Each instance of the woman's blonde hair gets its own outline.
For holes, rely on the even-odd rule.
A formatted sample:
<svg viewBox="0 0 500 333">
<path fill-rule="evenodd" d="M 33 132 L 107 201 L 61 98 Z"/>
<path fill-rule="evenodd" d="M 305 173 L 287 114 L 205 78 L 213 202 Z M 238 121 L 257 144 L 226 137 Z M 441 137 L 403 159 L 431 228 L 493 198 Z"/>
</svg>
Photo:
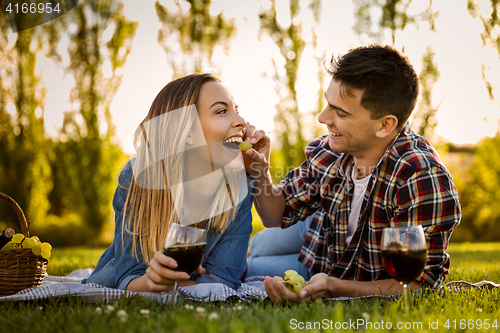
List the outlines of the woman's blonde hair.
<svg viewBox="0 0 500 333">
<path fill-rule="evenodd" d="M 135 173 L 131 180 L 123 214 L 122 235 L 126 232 L 133 236 L 132 249 L 133 255 L 139 260 L 139 249 L 144 263 L 149 263 L 157 251 L 163 249 L 168 232 L 173 223 L 180 223 L 176 208 L 182 207 L 184 194 L 183 187 L 173 185 L 181 184 L 185 176 L 183 161 L 184 156 L 183 151 L 191 129 L 194 125 L 197 116 L 196 112 L 188 112 L 193 105 L 197 104 L 203 84 L 210 81 L 220 82 L 219 78 L 211 73 L 189 75 L 170 82 L 161 90 L 151 105 L 150 111 L 135 132 L 134 141 L 137 153 L 135 163 L 147 164 L 154 159 L 151 155 L 151 149 L 145 129 L 145 124 L 152 119 L 161 119 L 165 122 L 169 121 L 167 117 L 158 117 L 175 110 L 177 114 L 175 126 L 165 124 L 156 127 L 158 133 L 152 134 L 150 127 L 147 131 L 150 141 L 153 137 L 162 138 L 153 145 L 160 156 L 169 156 L 160 163 L 156 163 L 149 168 L 145 168 L 139 176 L 150 182 L 148 186 L 144 186 Z M 227 192 L 234 198 L 238 196 L 238 187 L 231 187 L 230 191 L 225 179 L 220 185 L 215 194 L 214 205 L 208 210 L 212 213 L 207 226 L 220 233 L 227 228 L 230 219 L 236 215 L 236 206 L 232 200 L 228 203 Z M 156 177 L 160 173 L 165 177 Z"/>
</svg>

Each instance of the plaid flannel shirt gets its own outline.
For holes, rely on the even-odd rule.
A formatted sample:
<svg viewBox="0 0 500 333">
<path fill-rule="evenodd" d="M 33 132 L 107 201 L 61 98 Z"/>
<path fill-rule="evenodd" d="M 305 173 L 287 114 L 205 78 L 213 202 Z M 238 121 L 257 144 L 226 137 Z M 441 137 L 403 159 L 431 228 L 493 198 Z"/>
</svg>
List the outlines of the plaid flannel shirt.
<svg viewBox="0 0 500 333">
<path fill-rule="evenodd" d="M 350 243 L 345 244 L 354 185 L 350 176 L 354 163 L 352 155 L 333 153 L 329 147 L 327 136 L 323 136 L 309 143 L 306 149 L 306 159 L 300 167 L 289 172 L 279 186 L 284 191 L 286 204 L 282 225 L 285 228 L 305 219 L 310 215 L 316 213 L 307 232 L 299 259 L 313 274 L 321 272 L 343 279 L 362 281 L 369 281 L 390 278 L 383 265 L 380 246 L 382 230 L 387 227 L 405 226 L 409 224 L 422 225 L 426 238 L 428 250 L 428 257 L 424 271 L 418 280 L 425 285 L 436 288 L 440 286 L 448 273 L 450 262 L 449 256 L 446 252 L 453 228 L 459 224 L 461 214 L 459 198 L 451 176 L 441 161 L 437 153 L 426 139 L 416 134 L 406 125 L 387 150 L 373 171 L 364 197 L 357 228 Z"/>
</svg>

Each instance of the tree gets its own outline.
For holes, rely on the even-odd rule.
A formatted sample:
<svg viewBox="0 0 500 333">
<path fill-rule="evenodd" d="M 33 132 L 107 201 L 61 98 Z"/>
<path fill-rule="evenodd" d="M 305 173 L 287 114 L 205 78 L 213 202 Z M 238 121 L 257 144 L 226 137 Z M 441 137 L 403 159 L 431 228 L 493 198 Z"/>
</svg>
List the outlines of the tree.
<svg viewBox="0 0 500 333">
<path fill-rule="evenodd" d="M 419 75 L 420 85 L 420 99 L 412 121 L 412 128 L 419 134 L 427 138 L 428 140 L 433 141 L 435 136 L 434 132 L 437 122 L 435 117 L 440 105 L 434 106 L 432 102 L 432 93 L 435 82 L 439 79 L 440 74 L 438 69 L 434 62 L 434 58 L 435 54 L 431 47 L 427 47 L 427 50 L 422 59 L 422 69 Z"/>
<path fill-rule="evenodd" d="M 298 0 L 290 0 L 289 5 L 291 24 L 287 27 L 283 27 L 278 23 L 275 0 L 271 0 L 271 7 L 265 11 L 263 8 L 259 14 L 260 24 L 260 33 L 266 33 L 271 37 L 278 48 L 285 62 L 285 74 L 281 74 L 274 59 L 272 59 L 274 70 L 275 91 L 280 98 L 280 102 L 276 106 L 277 113 L 274 119 L 275 123 L 275 128 L 274 133 L 277 139 L 273 148 L 271 160 L 274 161 L 274 166 L 288 167 L 297 167 L 305 158 L 304 148 L 306 143 L 303 137 L 302 118 L 298 108 L 298 101 L 297 97 L 296 84 L 300 58 L 306 44 L 301 35 L 302 31 L 302 26 L 299 19 L 300 5 Z"/>
<path fill-rule="evenodd" d="M 53 26 L 59 27 L 61 23 L 55 22 L 52 27 L 40 26 L 20 32 L 16 34 L 14 43 L 9 43 L 8 39 L 10 30 L 9 22 L 6 15 L 1 15 L 0 20 L 0 166 L 0 190 L 14 198 L 26 213 L 28 219 L 34 221 L 42 221 L 50 207 L 48 195 L 53 185 L 48 157 L 50 152 L 50 147 L 45 136 L 43 115 L 45 106 L 45 90 L 40 74 L 35 71 L 38 53 L 43 51 L 47 57 L 56 58 L 55 47 L 58 41 L 58 35 Z M 0 218 L 5 220 L 8 213 L 2 213 Z"/>
<path fill-rule="evenodd" d="M 74 77 L 76 83 L 71 92 L 70 100 L 73 104 L 73 110 L 65 113 L 61 135 L 55 143 L 55 150 L 53 164 L 56 185 L 51 197 L 61 206 L 53 212 L 61 213 L 69 211 L 78 213 L 87 227 L 96 234 L 100 233 L 102 227 L 111 217 L 111 200 L 116 184 L 116 175 L 123 164 L 125 157 L 114 137 L 115 130 L 111 120 L 110 105 L 122 79 L 119 69 L 123 67 L 130 51 L 137 24 L 126 19 L 123 13 L 123 4 L 116 0 L 96 0 L 81 2 L 66 16 L 70 25 L 76 25 L 76 31 L 69 34 L 70 43 L 68 48 L 70 61 L 66 71 Z M 106 39 L 105 31 L 111 27 L 113 32 L 110 39 Z M 106 76 L 104 72 L 105 63 L 110 65 L 111 71 Z"/>
<path fill-rule="evenodd" d="M 174 74 L 174 78 L 178 78 L 190 73 L 200 73 L 208 66 L 213 66 L 212 57 L 215 47 L 221 44 L 227 52 L 229 46 L 229 42 L 235 34 L 235 30 L 234 20 L 226 20 L 221 12 L 216 16 L 210 16 L 211 0 L 185 0 L 189 5 L 189 10 L 185 12 L 182 7 L 178 0 L 175 3 L 178 9 L 177 13 L 171 12 L 157 0 L 155 6 L 157 15 L 162 27 L 159 31 L 158 36 L 158 42 L 164 49 Z M 172 45 L 179 46 L 182 53 L 181 57 Z"/>
<path fill-rule="evenodd" d="M 480 13 L 480 2 L 476 0 L 468 0 L 467 7 L 470 15 L 475 18 L 479 17 L 483 24 L 484 31 L 481 35 L 483 46 L 488 46 L 496 49 L 500 58 L 500 34 L 499 30 L 500 26 L 500 18 L 498 14 L 500 10 L 500 0 L 490 0 L 491 6 L 491 12 L 489 18 L 481 14 Z M 482 66 L 482 77 L 491 100 L 494 100 L 493 89 L 491 82 L 487 79 L 486 72 L 487 65 L 483 63 Z"/>
<path fill-rule="evenodd" d="M 500 152 L 498 148 L 500 145 L 500 132 L 493 137 L 488 137 L 483 139 L 477 147 L 471 164 L 469 168 L 461 173 L 459 178 L 455 173 L 454 177 L 458 191 L 459 190 L 463 215 L 460 228 L 457 228 L 456 235 L 460 240 L 498 241 L 500 238 L 500 232 L 496 227 L 500 221 L 500 207 L 498 204 L 498 198 L 500 198 Z"/>
<path fill-rule="evenodd" d="M 418 25 L 424 21 L 430 23 L 430 31 L 435 31 L 435 21 L 438 16 L 438 12 L 433 12 L 432 7 L 432 0 L 429 0 L 429 5 L 427 9 L 415 15 L 409 15 L 408 11 L 411 1 L 399 0 L 385 0 L 385 2 L 378 0 L 355 0 L 356 16 L 356 22 L 353 29 L 360 36 L 365 35 L 380 42 L 382 41 L 386 33 L 390 33 L 393 47 L 395 45 L 397 31 L 405 29 L 407 25 L 412 24 Z M 417 107 L 413 114 L 413 119 L 412 124 L 416 131 L 430 140 L 434 138 L 434 130 L 437 125 L 437 121 L 435 116 L 440 106 L 434 106 L 432 102 L 432 90 L 435 83 L 439 77 L 439 72 L 437 66 L 434 62 L 434 51 L 428 46 L 426 52 L 423 56 L 422 61 L 423 67 L 419 75 L 421 89 L 419 102 Z M 380 14 L 379 22 L 375 25 L 372 17 L 377 10 Z"/>
<path fill-rule="evenodd" d="M 399 30 L 404 30 L 408 24 L 418 24 L 423 21 L 429 22 L 431 26 L 430 29 L 435 32 L 435 27 L 434 22 L 438 15 L 432 11 L 432 0 L 429 0 L 429 5 L 427 9 L 416 15 L 408 15 L 408 9 L 412 0 L 385 0 L 385 2 L 382 0 L 354 0 L 356 15 L 355 14 L 356 22 L 353 28 L 358 35 L 366 34 L 370 38 L 381 42 L 386 32 L 390 32 L 392 40 L 392 45 L 395 45 L 396 33 Z M 379 21 L 374 28 L 373 16 L 375 12 L 379 12 Z"/>
</svg>

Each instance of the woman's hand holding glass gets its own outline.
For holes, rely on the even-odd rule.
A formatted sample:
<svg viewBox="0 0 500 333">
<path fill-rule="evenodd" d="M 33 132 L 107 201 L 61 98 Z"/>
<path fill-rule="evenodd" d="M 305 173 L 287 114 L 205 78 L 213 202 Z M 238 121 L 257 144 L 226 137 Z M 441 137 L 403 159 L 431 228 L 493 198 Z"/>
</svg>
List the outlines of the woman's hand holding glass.
<svg viewBox="0 0 500 333">
<path fill-rule="evenodd" d="M 174 269 L 178 267 L 177 262 L 172 258 L 165 255 L 162 251 L 158 251 L 150 262 L 150 264 L 144 276 L 146 284 L 150 292 L 168 292 L 174 289 L 174 286 L 176 279 L 181 286 L 194 284 L 194 282 L 189 280 L 189 275 L 185 272 L 175 271 Z M 205 269 L 200 265 L 195 271 L 200 274 L 205 274 Z"/>
</svg>

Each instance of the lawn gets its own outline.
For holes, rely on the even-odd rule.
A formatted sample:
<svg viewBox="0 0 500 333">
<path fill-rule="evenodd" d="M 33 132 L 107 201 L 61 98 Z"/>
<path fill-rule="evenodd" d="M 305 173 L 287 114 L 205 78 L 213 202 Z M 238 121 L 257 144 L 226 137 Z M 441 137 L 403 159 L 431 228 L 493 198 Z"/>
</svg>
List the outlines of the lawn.
<svg viewBox="0 0 500 333">
<path fill-rule="evenodd" d="M 78 298 L 25 303 L 0 303 L 0 314 L 3 319 L 0 332 L 212 332 L 264 332 L 325 331 L 348 332 L 354 331 L 371 332 L 494 332 L 500 331 L 500 290 L 474 290 L 457 293 L 443 293 L 425 292 L 414 296 L 413 305 L 409 314 L 404 311 L 400 300 L 396 298 L 373 298 L 360 300 L 316 302 L 310 305 L 274 305 L 268 302 L 251 303 L 241 302 L 198 303 L 185 301 L 173 310 L 164 305 L 138 298 L 117 301 L 110 305 L 99 303 L 89 304 Z M 500 284 L 500 243 L 451 244 L 449 251 L 452 258 L 452 267 L 447 281 L 465 280 L 471 282 L 489 280 Z M 104 249 L 89 249 L 85 248 L 61 249 L 55 248 L 48 267 L 48 273 L 54 275 L 64 275 L 78 268 L 93 267 Z"/>
</svg>

